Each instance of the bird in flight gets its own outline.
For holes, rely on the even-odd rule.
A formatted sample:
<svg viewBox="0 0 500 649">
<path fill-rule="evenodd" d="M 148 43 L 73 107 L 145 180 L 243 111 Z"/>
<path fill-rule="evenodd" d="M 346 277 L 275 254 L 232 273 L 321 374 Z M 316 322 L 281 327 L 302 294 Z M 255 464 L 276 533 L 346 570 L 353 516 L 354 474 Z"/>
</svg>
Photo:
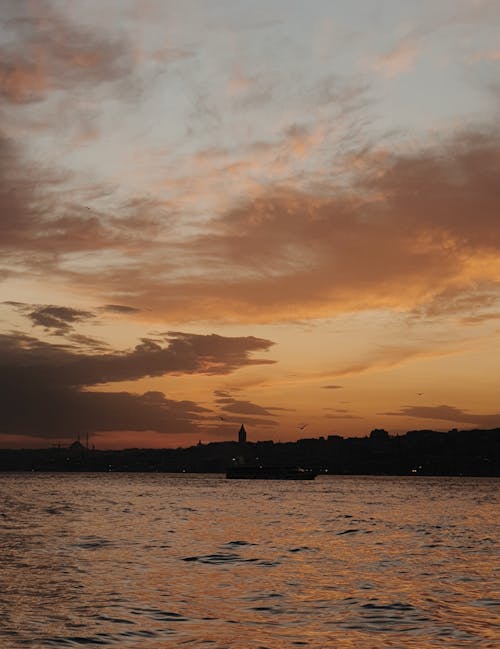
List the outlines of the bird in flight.
<svg viewBox="0 0 500 649">
<path fill-rule="evenodd" d="M 301 424 L 296 427 L 300 430 L 304 430 L 307 426 L 309 424 L 305 423 L 307 424 Z"/>
</svg>

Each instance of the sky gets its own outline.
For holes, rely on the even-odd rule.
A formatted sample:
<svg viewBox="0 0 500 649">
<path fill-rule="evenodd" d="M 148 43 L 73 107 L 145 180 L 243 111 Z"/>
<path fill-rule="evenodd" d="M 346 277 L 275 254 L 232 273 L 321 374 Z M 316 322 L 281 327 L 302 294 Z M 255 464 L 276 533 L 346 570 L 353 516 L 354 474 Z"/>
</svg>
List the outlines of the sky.
<svg viewBox="0 0 500 649">
<path fill-rule="evenodd" d="M 15 448 L 67 444 L 86 434 L 96 448 L 173 447 L 235 439 L 242 422 L 250 440 L 290 441 L 323 435 L 364 436 L 377 427 L 396 435 L 412 429 L 492 428 L 500 425 L 500 2 L 494 0 L 135 0 L 0 0 L 0 446 Z"/>
</svg>

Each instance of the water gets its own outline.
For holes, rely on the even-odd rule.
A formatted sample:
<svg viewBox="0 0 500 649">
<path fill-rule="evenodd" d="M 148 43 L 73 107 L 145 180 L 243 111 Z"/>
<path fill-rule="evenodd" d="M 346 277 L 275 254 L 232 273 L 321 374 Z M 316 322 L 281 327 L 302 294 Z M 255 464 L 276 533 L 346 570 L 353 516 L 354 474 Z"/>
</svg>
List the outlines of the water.
<svg viewBox="0 0 500 649">
<path fill-rule="evenodd" d="M 106 646 L 122 649 L 160 649 L 183 647 L 219 649 L 364 648 L 499 647 L 498 539 L 497 509 L 500 491 L 500 480 L 465 478 L 420 478 L 319 477 L 313 482 L 227 481 L 220 476 L 140 474 L 0 474 L 0 645 L 1 649 Z"/>
</svg>

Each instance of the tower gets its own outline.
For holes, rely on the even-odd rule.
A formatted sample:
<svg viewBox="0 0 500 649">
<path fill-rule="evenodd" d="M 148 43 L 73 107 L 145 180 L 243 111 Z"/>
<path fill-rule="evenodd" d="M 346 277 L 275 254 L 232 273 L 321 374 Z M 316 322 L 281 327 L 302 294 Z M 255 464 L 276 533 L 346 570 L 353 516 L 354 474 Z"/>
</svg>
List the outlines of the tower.
<svg viewBox="0 0 500 649">
<path fill-rule="evenodd" d="M 238 443 L 241 444 L 245 444 L 246 442 L 246 435 L 247 437 L 246 431 L 243 424 L 242 424 L 239 430 L 238 437 Z"/>
</svg>

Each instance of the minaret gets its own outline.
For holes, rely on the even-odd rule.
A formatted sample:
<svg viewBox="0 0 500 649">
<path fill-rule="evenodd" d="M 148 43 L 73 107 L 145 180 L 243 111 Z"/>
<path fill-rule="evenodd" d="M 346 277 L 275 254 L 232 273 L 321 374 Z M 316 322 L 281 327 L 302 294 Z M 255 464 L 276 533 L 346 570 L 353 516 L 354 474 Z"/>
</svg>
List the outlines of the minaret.
<svg viewBox="0 0 500 649">
<path fill-rule="evenodd" d="M 238 436 L 238 443 L 241 444 L 245 444 L 246 442 L 246 438 L 247 436 L 246 431 L 243 424 L 242 424 L 239 431 Z"/>
</svg>

